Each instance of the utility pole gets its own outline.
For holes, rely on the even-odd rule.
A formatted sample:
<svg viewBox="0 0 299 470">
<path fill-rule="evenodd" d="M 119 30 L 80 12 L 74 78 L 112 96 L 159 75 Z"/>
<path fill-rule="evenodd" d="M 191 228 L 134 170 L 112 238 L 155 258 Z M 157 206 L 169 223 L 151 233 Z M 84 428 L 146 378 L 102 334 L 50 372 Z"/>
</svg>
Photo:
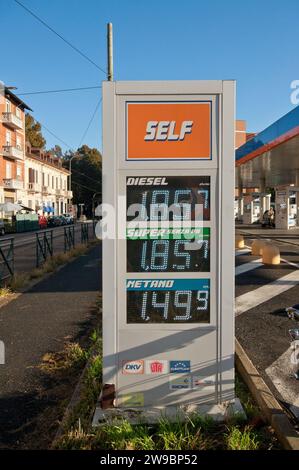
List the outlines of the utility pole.
<svg viewBox="0 0 299 470">
<path fill-rule="evenodd" d="M 113 81 L 113 36 L 112 23 L 108 23 L 107 26 L 107 57 L 108 61 L 107 80 L 109 81 Z"/>
</svg>

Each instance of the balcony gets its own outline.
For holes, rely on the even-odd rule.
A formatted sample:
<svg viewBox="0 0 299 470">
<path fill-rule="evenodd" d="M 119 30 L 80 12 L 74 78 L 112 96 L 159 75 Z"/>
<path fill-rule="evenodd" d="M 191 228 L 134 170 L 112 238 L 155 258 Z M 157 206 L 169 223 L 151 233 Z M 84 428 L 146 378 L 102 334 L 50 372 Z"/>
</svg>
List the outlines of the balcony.
<svg viewBox="0 0 299 470">
<path fill-rule="evenodd" d="M 4 146 L 3 147 L 3 156 L 11 158 L 23 160 L 24 158 L 24 153 L 21 147 L 15 147 L 11 145 L 6 145 Z"/>
<path fill-rule="evenodd" d="M 49 191 L 48 186 L 42 186 L 42 192 L 44 195 L 48 195 L 49 193 Z"/>
<path fill-rule="evenodd" d="M 3 178 L 3 185 L 5 187 L 3 188 L 16 190 L 23 189 L 24 185 L 23 186 L 23 181 L 18 180 L 9 178 L 5 178 L 4 180 Z"/>
<path fill-rule="evenodd" d="M 66 192 L 66 196 L 68 199 L 72 199 L 73 197 L 73 192 L 69 190 L 67 191 Z"/>
<path fill-rule="evenodd" d="M 29 184 L 28 182 L 28 188 L 27 188 L 29 193 L 36 193 L 40 191 L 40 190 L 39 186 L 35 183 L 34 182 L 30 182 Z"/>
<path fill-rule="evenodd" d="M 14 130 L 17 129 L 21 129 L 23 128 L 23 124 L 21 119 L 14 114 L 10 112 L 6 112 L 2 113 L 2 121 L 5 125 Z"/>
</svg>

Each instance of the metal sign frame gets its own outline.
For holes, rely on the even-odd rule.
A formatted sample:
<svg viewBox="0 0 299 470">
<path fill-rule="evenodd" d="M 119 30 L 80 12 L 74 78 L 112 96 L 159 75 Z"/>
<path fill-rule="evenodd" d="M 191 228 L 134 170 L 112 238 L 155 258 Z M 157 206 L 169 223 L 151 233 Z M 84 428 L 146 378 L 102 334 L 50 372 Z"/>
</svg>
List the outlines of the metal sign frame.
<svg viewBox="0 0 299 470">
<path fill-rule="evenodd" d="M 125 357 L 139 359 L 156 357 L 152 349 L 153 340 L 161 359 L 171 360 L 177 357 L 182 359 L 181 348 L 184 341 L 191 345 L 192 355 L 198 352 L 199 362 L 205 355 L 204 351 L 211 349 L 212 367 L 217 368 L 212 372 L 215 377 L 215 394 L 201 393 L 196 390 L 186 394 L 171 392 L 172 399 L 159 400 L 159 386 L 162 382 L 157 382 L 157 393 L 152 400 L 147 399 L 153 392 L 150 386 L 144 405 L 153 404 L 156 396 L 158 405 L 179 404 L 199 401 L 203 403 L 220 403 L 234 399 L 234 184 L 235 180 L 234 165 L 235 84 L 233 80 L 213 81 L 131 82 L 103 82 L 103 203 L 108 204 L 115 208 L 114 220 L 117 231 L 125 224 L 125 207 L 119 207 L 118 195 L 125 196 L 126 184 L 126 176 L 160 176 L 180 174 L 189 175 L 211 175 L 212 216 L 210 224 L 212 230 L 210 278 L 212 282 L 211 311 L 211 324 L 188 324 L 184 325 L 156 324 L 141 325 L 137 324 L 126 324 L 125 317 L 126 294 L 124 280 L 128 278 L 143 278 L 145 274 L 126 274 L 126 241 L 122 239 L 103 239 L 103 384 L 114 384 L 116 392 L 116 406 L 122 406 L 121 393 L 138 394 L 142 388 L 137 381 L 134 385 L 121 376 L 121 363 Z M 156 102 L 185 102 L 212 101 L 212 158 L 194 160 L 148 160 L 127 161 L 126 156 L 126 102 Z M 171 278 L 205 278 L 207 273 L 173 273 Z M 173 347 L 172 341 L 167 339 L 169 334 L 178 335 L 176 352 L 169 352 Z M 151 278 L 168 277 L 167 274 L 151 273 Z M 146 344 L 144 333 L 145 328 L 148 335 Z M 143 401 L 136 404 L 143 406 Z"/>
</svg>

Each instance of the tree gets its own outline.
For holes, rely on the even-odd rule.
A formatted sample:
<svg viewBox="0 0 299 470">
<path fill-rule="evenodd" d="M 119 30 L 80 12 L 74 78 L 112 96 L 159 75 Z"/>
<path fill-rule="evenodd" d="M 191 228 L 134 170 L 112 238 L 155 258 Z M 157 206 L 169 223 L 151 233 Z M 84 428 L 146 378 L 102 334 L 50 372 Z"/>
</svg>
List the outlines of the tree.
<svg viewBox="0 0 299 470">
<path fill-rule="evenodd" d="M 102 157 L 99 151 L 95 148 L 91 148 L 86 145 L 84 145 L 75 152 L 67 152 L 64 156 L 63 166 L 69 170 L 69 161 L 72 157 L 72 164 L 71 162 L 72 172 L 71 179 L 72 183 L 73 199 L 73 204 L 84 204 L 84 213 L 90 216 L 92 215 L 92 198 L 95 193 L 101 193 L 102 187 Z M 96 200 L 99 201 L 98 197 Z"/>
<path fill-rule="evenodd" d="M 57 145 L 53 145 L 55 146 L 48 151 L 53 155 L 57 157 L 62 158 L 63 156 L 62 148 L 59 145 L 55 144 Z"/>
<path fill-rule="evenodd" d="M 26 138 L 29 143 L 30 143 L 32 147 L 34 147 L 42 149 L 45 147 L 46 141 L 42 134 L 41 129 L 41 124 L 34 119 L 31 115 L 27 113 L 25 116 L 25 126 Z"/>
</svg>

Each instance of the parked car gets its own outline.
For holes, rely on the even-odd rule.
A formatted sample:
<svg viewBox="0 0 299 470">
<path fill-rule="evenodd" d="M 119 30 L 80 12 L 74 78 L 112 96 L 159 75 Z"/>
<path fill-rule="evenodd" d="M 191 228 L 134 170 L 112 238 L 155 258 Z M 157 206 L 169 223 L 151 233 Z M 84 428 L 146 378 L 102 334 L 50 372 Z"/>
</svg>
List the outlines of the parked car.
<svg viewBox="0 0 299 470">
<path fill-rule="evenodd" d="M 38 220 L 39 228 L 42 229 L 46 229 L 48 224 L 47 223 L 47 219 L 44 215 L 40 215 L 38 216 Z"/>
<path fill-rule="evenodd" d="M 66 220 L 68 225 L 73 224 L 74 224 L 74 219 L 72 215 L 67 213 L 62 215 L 64 216 Z"/>
<path fill-rule="evenodd" d="M 52 228 L 53 227 L 61 226 L 62 224 L 62 222 L 60 218 L 58 217 L 60 216 L 51 216 L 50 218 L 49 216 L 47 223 L 48 223 L 48 227 Z"/>
<path fill-rule="evenodd" d="M 5 235 L 5 224 L 3 219 L 0 219 L 0 235 L 3 235 L 1 236 Z"/>
<path fill-rule="evenodd" d="M 66 225 L 68 224 L 67 219 L 64 215 L 60 215 L 56 217 L 60 220 L 60 223 L 61 221 L 60 225 Z"/>
</svg>

